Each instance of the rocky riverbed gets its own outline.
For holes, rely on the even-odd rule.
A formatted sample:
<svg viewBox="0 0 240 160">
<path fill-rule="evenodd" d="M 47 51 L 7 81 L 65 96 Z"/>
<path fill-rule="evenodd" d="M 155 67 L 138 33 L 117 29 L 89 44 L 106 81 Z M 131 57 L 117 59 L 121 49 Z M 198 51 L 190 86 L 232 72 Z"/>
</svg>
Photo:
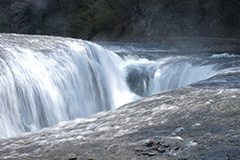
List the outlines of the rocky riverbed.
<svg viewBox="0 0 240 160">
<path fill-rule="evenodd" d="M 67 159 L 71 160 L 82 159 L 146 159 L 165 159 L 190 160 L 194 159 L 215 160 L 236 160 L 240 159 L 240 89 L 233 87 L 207 87 L 203 85 L 201 86 L 195 86 L 169 91 L 154 95 L 126 105 L 111 111 L 99 113 L 87 119 L 78 119 L 68 122 L 64 122 L 52 128 L 47 128 L 31 133 L 26 133 L 14 138 L 0 140 L 0 159 Z"/>
</svg>

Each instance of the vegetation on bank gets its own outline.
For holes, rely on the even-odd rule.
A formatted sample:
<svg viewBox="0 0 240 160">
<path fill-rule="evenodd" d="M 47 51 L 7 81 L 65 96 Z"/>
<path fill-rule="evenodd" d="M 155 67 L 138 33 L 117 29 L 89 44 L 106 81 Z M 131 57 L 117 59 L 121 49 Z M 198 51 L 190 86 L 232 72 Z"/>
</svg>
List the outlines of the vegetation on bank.
<svg viewBox="0 0 240 160">
<path fill-rule="evenodd" d="M 11 32 L 33 34 L 41 34 L 65 36 L 87 39 L 91 39 L 97 36 L 103 36 L 115 38 L 119 37 L 128 36 L 168 37 L 171 36 L 191 36 L 224 37 L 239 38 L 240 34 L 240 0 L 232 0 L 230 1 L 220 0 L 162 0 L 158 1 L 154 0 L 81 0 L 37 0 L 10 0 L 12 1 L 1 2 L 0 17 L 2 21 L 0 23 L 0 32 Z"/>
</svg>

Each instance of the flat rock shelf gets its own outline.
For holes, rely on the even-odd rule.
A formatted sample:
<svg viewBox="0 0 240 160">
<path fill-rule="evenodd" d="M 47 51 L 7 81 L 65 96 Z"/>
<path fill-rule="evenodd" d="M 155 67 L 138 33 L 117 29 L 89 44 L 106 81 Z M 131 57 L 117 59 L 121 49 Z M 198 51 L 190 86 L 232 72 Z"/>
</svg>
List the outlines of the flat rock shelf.
<svg viewBox="0 0 240 160">
<path fill-rule="evenodd" d="M 200 159 L 205 160 L 240 160 L 240 91 L 238 88 L 224 87 L 217 87 L 191 86 L 184 88 L 168 91 L 148 97 L 107 112 L 102 112 L 85 119 L 78 119 L 67 122 L 63 122 L 51 128 L 45 128 L 35 132 L 25 133 L 17 137 L 0 140 L 0 159 L 48 159 L 79 160 L 86 159 L 91 160 L 134 159 L 139 160 L 143 159 L 184 160 Z"/>
</svg>

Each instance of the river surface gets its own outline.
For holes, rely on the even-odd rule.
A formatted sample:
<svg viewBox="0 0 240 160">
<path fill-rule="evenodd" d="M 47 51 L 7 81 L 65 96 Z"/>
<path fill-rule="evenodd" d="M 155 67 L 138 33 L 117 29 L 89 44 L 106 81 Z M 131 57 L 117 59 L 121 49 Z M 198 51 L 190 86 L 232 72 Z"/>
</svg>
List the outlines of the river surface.
<svg viewBox="0 0 240 160">
<path fill-rule="evenodd" d="M 0 65 L 1 69 L 0 74 L 0 138 L 6 138 L 52 126 L 64 121 L 88 117 L 98 112 L 114 109 L 120 106 L 139 99 L 148 96 L 164 91 L 184 87 L 189 85 L 199 87 L 216 87 L 239 88 L 240 70 L 240 56 L 232 53 L 223 53 L 219 54 L 207 53 L 179 53 L 175 48 L 167 48 L 161 44 L 155 43 L 115 42 L 92 42 L 67 38 L 43 36 L 34 36 L 7 34 L 0 34 Z"/>
<path fill-rule="evenodd" d="M 169 90 L 179 88 L 190 85 L 193 86 L 219 86 L 226 87 L 230 85 L 234 88 L 240 88 L 238 82 L 240 74 L 240 55 L 232 53 L 225 53 L 223 52 L 218 54 L 206 52 L 194 52 L 188 53 L 180 52 L 176 49 L 172 48 L 167 48 L 158 43 L 145 43 L 123 42 L 96 42 L 105 48 L 112 51 L 122 57 L 126 64 L 124 73 L 126 74 L 126 80 L 131 90 L 135 93 L 142 96 L 148 96 L 165 90 Z"/>
</svg>

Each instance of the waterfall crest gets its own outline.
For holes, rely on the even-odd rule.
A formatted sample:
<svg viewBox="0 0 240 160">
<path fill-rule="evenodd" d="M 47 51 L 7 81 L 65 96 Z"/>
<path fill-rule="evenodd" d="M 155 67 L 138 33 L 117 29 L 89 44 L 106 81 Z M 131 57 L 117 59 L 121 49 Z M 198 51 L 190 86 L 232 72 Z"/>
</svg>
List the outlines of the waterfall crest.
<svg viewBox="0 0 240 160">
<path fill-rule="evenodd" d="M 124 62 L 120 57 L 113 53 L 104 49 L 98 45 L 87 41 L 69 39 L 38 36 L 29 36 L 11 35 L 3 34 L 0 38 L 0 65 L 1 69 L 0 74 L 0 132 L 0 137 L 3 138 L 13 136 L 22 132 L 31 131 L 45 127 L 52 126 L 60 122 L 80 117 L 87 117 L 97 112 L 109 110 L 133 100 L 134 95 L 129 91 L 122 74 L 121 68 L 117 66 Z"/>
</svg>

